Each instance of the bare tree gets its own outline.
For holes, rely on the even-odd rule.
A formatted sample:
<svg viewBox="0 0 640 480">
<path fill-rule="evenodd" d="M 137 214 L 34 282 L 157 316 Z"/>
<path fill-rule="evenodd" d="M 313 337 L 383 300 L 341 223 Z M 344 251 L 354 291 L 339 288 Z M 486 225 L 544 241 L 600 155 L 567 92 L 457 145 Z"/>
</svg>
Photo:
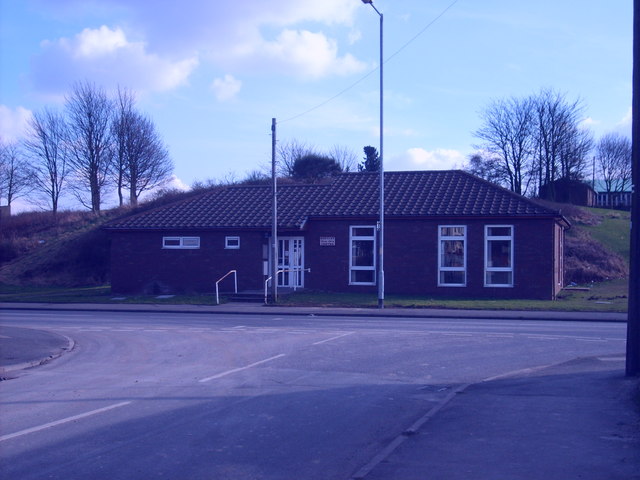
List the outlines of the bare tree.
<svg viewBox="0 0 640 480">
<path fill-rule="evenodd" d="M 294 166 L 297 160 L 307 155 L 318 155 L 316 148 L 311 146 L 306 143 L 294 139 L 284 143 L 279 143 L 277 148 L 278 166 L 278 175 L 285 177 L 292 177 L 294 173 Z"/>
<path fill-rule="evenodd" d="M 148 117 L 137 114 L 134 122 L 132 147 L 128 159 L 128 167 L 125 178 L 128 184 L 130 196 L 130 205 L 137 205 L 139 197 L 143 192 L 154 188 L 163 184 L 169 180 L 173 171 L 173 165 L 167 149 L 161 139 L 152 121 Z"/>
<path fill-rule="evenodd" d="M 119 90 L 116 105 L 116 112 L 112 126 L 112 132 L 114 140 L 115 154 L 114 168 L 120 205 L 123 205 L 123 189 L 128 187 L 130 204 L 136 207 L 140 195 L 145 191 L 161 185 L 169 179 L 173 170 L 173 166 L 168 153 L 152 121 L 147 117 L 141 114 L 134 108 L 135 100 L 133 94 L 128 91 Z"/>
<path fill-rule="evenodd" d="M 347 172 L 356 171 L 358 167 L 358 158 L 356 153 L 348 147 L 339 145 L 335 145 L 328 151 L 328 156 L 334 159 L 340 166 L 343 172 Z"/>
<path fill-rule="evenodd" d="M 581 180 L 585 177 L 588 164 L 588 158 L 594 147 L 594 139 L 591 131 L 582 127 L 576 123 L 567 128 L 567 136 L 560 153 L 561 178 L 576 180 Z"/>
<path fill-rule="evenodd" d="M 617 192 L 626 191 L 631 185 L 632 157 L 632 145 L 629 138 L 616 133 L 610 133 L 603 136 L 597 144 L 595 157 L 599 176 L 603 181 L 605 186 L 606 192 Z"/>
<path fill-rule="evenodd" d="M 470 155 L 468 159 L 468 163 L 464 166 L 464 170 L 470 173 L 486 180 L 490 182 L 504 187 L 508 177 L 504 171 L 503 162 L 487 153 L 482 151 L 478 151 Z"/>
<path fill-rule="evenodd" d="M 500 160 L 509 188 L 519 194 L 523 193 L 524 178 L 530 163 L 533 145 L 532 129 L 534 125 L 533 104 L 530 98 L 520 99 L 513 97 L 509 99 L 494 101 L 480 114 L 484 125 L 473 134 L 483 142 L 477 147 L 488 152 Z"/>
<path fill-rule="evenodd" d="M 535 108 L 535 122 L 534 138 L 536 157 L 536 162 L 535 174 L 537 178 L 538 187 L 542 186 L 561 178 L 574 179 L 580 179 L 583 175 L 589 153 L 594 145 L 591 133 L 580 126 L 584 110 L 584 104 L 579 100 L 568 102 L 565 95 L 549 89 L 543 89 L 540 93 L 531 98 Z"/>
<path fill-rule="evenodd" d="M 95 213 L 99 213 L 101 208 L 103 190 L 108 181 L 112 165 L 113 155 L 112 141 L 110 129 L 113 107 L 113 103 L 108 97 L 105 91 L 88 82 L 75 84 L 71 93 L 66 100 L 66 108 L 68 116 L 70 163 L 74 170 L 75 180 L 73 184 L 74 193 L 80 202 Z"/>
<path fill-rule="evenodd" d="M 6 143 L 0 140 L 0 199 L 4 198 L 9 207 L 14 200 L 27 193 L 31 190 L 30 171 L 29 164 L 25 161 L 17 143 L 14 142 Z"/>
<path fill-rule="evenodd" d="M 24 148 L 31 160 L 33 187 L 45 197 L 54 215 L 57 213 L 59 200 L 64 188 L 68 171 L 68 149 L 66 124 L 62 115 L 49 109 L 45 109 L 41 112 L 35 113 L 29 121 L 27 136 L 23 142 Z"/>
<path fill-rule="evenodd" d="M 568 102 L 564 94 L 558 93 L 550 89 L 543 89 L 540 93 L 524 98 L 512 98 L 494 101 L 481 113 L 483 124 L 474 134 L 483 142 L 476 147 L 501 161 L 503 167 L 495 171 L 504 174 L 504 183 L 514 192 L 521 194 L 539 190 L 542 185 L 551 184 L 561 178 L 580 180 L 584 175 L 589 154 L 593 146 L 593 138 L 591 132 L 581 126 L 584 108 L 581 101 Z"/>
<path fill-rule="evenodd" d="M 114 138 L 114 150 L 113 169 L 116 179 L 116 187 L 120 206 L 124 205 L 124 200 L 125 178 L 128 165 L 128 152 L 130 148 L 130 138 L 133 127 L 133 123 L 135 98 L 129 90 L 124 90 L 118 89 L 117 97 L 115 103 L 115 112 L 111 129 L 112 134 Z"/>
</svg>

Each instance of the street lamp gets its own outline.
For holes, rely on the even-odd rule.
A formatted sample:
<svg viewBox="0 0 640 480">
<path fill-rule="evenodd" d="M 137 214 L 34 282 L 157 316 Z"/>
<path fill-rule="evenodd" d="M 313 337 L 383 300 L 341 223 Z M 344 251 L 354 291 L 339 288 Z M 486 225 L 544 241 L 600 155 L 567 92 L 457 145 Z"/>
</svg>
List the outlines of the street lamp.
<svg viewBox="0 0 640 480">
<path fill-rule="evenodd" d="M 379 105 L 380 112 L 379 127 L 380 143 L 379 166 L 379 199 L 380 203 L 379 212 L 378 245 L 378 308 L 384 308 L 384 226 L 384 173 L 383 162 L 384 158 L 383 151 L 383 15 L 375 6 L 372 0 L 361 0 L 365 4 L 369 4 L 379 16 L 380 20 L 380 51 L 379 68 L 380 72 L 379 85 L 380 94 Z"/>
</svg>

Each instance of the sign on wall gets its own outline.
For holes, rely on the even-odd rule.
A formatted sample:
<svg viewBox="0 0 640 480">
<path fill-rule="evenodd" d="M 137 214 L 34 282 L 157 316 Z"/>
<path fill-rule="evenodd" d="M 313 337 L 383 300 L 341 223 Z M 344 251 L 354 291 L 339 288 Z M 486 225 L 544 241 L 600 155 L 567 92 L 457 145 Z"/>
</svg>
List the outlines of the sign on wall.
<svg viewBox="0 0 640 480">
<path fill-rule="evenodd" d="M 336 239 L 334 238 L 336 237 L 320 237 L 320 246 L 324 246 L 326 247 L 331 246 L 335 246 Z"/>
</svg>

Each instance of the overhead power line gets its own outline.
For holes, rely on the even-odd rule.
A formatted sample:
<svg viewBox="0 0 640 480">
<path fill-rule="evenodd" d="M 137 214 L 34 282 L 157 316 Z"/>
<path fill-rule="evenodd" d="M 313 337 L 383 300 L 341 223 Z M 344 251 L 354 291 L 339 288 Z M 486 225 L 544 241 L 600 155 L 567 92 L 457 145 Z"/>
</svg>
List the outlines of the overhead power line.
<svg viewBox="0 0 640 480">
<path fill-rule="evenodd" d="M 380 65 L 364 75 L 353 83 L 336 94 L 311 108 L 298 114 L 278 122 L 279 123 L 284 123 L 304 116 L 324 106 L 352 89 L 376 72 L 377 72 L 380 67 Z M 423 28 L 392 54 L 384 60 L 383 64 L 386 64 L 400 53 L 416 40 L 449 11 L 459 0 L 454 0 Z"/>
</svg>

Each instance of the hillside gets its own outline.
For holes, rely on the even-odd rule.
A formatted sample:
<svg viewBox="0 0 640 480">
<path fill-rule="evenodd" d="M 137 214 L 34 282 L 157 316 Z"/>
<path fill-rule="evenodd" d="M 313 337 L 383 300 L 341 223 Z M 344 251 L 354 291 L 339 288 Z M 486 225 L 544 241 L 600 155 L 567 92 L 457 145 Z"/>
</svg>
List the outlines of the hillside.
<svg viewBox="0 0 640 480">
<path fill-rule="evenodd" d="M 60 212 L 55 220 L 51 214 L 43 212 L 23 213 L 4 220 L 0 227 L 0 284 L 18 286 L 63 286 L 70 287 L 104 285 L 109 283 L 109 242 L 107 234 L 99 228 L 104 222 L 133 213 L 128 209 L 114 209 L 97 216 L 87 212 Z M 560 210 L 572 224 L 572 228 L 567 232 L 565 248 L 565 283 L 582 284 L 627 277 L 629 252 L 629 212 L 583 208 L 564 204 L 546 204 Z M 159 203 L 143 205 L 140 210 L 147 209 Z"/>
<path fill-rule="evenodd" d="M 575 283 L 579 284 L 624 278 L 628 277 L 629 269 L 629 231 L 630 213 L 626 211 L 585 208 L 567 204 L 552 204 L 545 202 L 550 207 L 561 210 L 562 214 L 571 222 L 572 226 L 566 233 L 565 250 L 565 284 Z"/>
</svg>

